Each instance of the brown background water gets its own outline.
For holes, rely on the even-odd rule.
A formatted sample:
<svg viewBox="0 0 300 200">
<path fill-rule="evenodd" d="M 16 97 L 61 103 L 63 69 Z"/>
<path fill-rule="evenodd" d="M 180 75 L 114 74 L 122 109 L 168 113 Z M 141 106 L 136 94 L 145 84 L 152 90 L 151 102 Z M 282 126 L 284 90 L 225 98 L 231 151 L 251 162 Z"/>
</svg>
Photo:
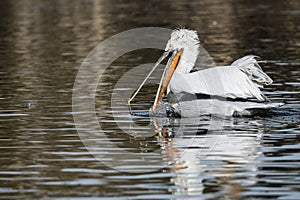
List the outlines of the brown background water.
<svg viewBox="0 0 300 200">
<path fill-rule="evenodd" d="M 191 1 L 185 2 L 177 0 L 167 1 L 135 1 L 57 0 L 49 1 L 27 0 L 0 0 L 0 7 L 0 154 L 0 199 L 71 199 L 75 198 L 90 199 L 102 197 L 125 199 L 223 199 L 262 198 L 300 199 L 300 133 L 299 128 L 300 114 L 300 1 L 294 0 L 282 1 L 278 0 L 254 1 L 233 0 L 227 1 Z M 130 53 L 117 60 L 107 73 L 107 87 L 100 87 L 96 105 L 99 119 L 112 141 L 118 142 L 118 147 L 138 152 L 160 150 L 160 154 L 153 155 L 153 160 L 160 161 L 162 168 L 155 171 L 142 173 L 127 173 L 110 168 L 96 160 L 87 150 L 77 134 L 72 113 L 72 90 L 76 74 L 82 61 L 97 44 L 107 38 L 122 31 L 145 26 L 163 27 L 172 29 L 182 26 L 197 30 L 202 44 L 218 65 L 225 65 L 237 58 L 249 54 L 256 54 L 270 62 L 262 67 L 274 79 L 274 83 L 266 88 L 265 92 L 272 101 L 282 101 L 286 103 L 283 107 L 264 117 L 226 119 L 222 127 L 223 131 L 213 131 L 208 134 L 201 132 L 193 139 L 198 144 L 186 149 L 185 142 L 192 138 L 188 134 L 195 125 L 205 127 L 207 121 L 200 119 L 188 119 L 180 122 L 187 127 L 183 131 L 178 129 L 178 121 L 171 120 L 167 124 L 173 135 L 183 134 L 182 140 L 162 140 L 155 137 L 137 138 L 123 134 L 112 119 L 110 112 L 110 97 L 111 87 L 125 71 L 139 64 L 155 62 L 161 52 L 157 50 L 143 50 Z M 122 155 L 115 157 L 113 149 L 105 149 L 106 156 L 121 159 L 124 167 L 130 169 L 136 168 L 130 160 L 122 159 Z M 155 132 L 155 128 L 148 126 L 150 118 L 142 118 L 137 122 L 146 125 L 144 130 L 134 130 L 139 134 Z M 212 148 L 201 143 L 211 140 L 217 140 L 216 146 L 204 157 L 200 155 L 205 148 Z M 131 119 L 127 116 L 123 116 L 119 121 L 129 128 Z M 153 93 L 149 92 L 145 98 L 153 99 Z M 121 114 L 123 108 L 118 108 Z"/>
</svg>

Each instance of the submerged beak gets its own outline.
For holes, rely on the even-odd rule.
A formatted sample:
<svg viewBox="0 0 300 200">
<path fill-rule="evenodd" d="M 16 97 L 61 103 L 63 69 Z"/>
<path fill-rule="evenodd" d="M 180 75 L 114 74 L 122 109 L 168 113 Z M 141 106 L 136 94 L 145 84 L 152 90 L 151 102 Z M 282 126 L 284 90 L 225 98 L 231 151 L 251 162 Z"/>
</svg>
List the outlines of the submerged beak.
<svg viewBox="0 0 300 200">
<path fill-rule="evenodd" d="M 163 83 L 160 84 L 159 88 L 160 88 L 157 93 L 155 101 L 153 107 L 153 111 L 155 111 L 159 103 L 163 96 L 164 92 L 165 92 L 168 85 L 171 79 L 173 74 L 176 69 L 177 68 L 180 57 L 181 56 L 183 52 L 183 48 L 181 48 L 175 55 L 172 59 L 169 69 L 168 73 L 167 74 L 164 79 Z"/>
</svg>

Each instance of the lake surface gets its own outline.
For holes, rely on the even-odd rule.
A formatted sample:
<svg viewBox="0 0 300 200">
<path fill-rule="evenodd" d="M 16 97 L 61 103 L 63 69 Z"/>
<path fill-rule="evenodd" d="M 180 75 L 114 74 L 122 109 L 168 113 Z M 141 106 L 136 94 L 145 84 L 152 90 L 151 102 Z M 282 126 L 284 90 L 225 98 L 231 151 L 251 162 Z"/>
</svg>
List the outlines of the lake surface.
<svg viewBox="0 0 300 200">
<path fill-rule="evenodd" d="M 27 0 L 1 0 L 0 5 L 0 110 L 0 199 L 190 199 L 300 199 L 300 24 L 300 0 L 234 1 L 208 0 L 183 2 L 178 0 L 166 1 L 135 1 L 57 0 L 49 1 Z M 284 102 L 285 105 L 263 116 L 227 118 L 206 117 L 177 119 L 169 118 L 152 118 L 140 116 L 130 116 L 119 91 L 126 91 L 126 87 L 119 87 L 117 83 L 133 67 L 147 63 L 154 63 L 163 51 L 155 49 L 142 49 L 127 53 L 116 60 L 105 70 L 98 86 L 95 99 L 96 121 L 102 126 L 100 131 L 97 126 L 89 135 L 78 134 L 73 117 L 76 113 L 72 109 L 72 96 L 75 79 L 82 62 L 99 43 L 116 34 L 130 29 L 149 26 L 173 29 L 182 26 L 197 30 L 203 47 L 207 50 L 217 65 L 227 65 L 239 57 L 249 54 L 258 55 L 269 62 L 261 66 L 273 79 L 274 83 L 263 90 L 272 102 Z M 145 112 L 154 100 L 156 84 L 148 84 L 137 98 L 132 108 L 138 111 Z M 87 126 L 96 122 L 86 117 L 90 113 L 81 113 Z M 103 59 L 115 53 L 108 51 L 103 55 Z M 128 86 L 136 78 L 131 75 L 132 79 L 127 79 Z M 136 74 L 136 77 L 145 77 L 146 74 Z M 80 98 L 85 99 L 84 93 Z"/>
</svg>

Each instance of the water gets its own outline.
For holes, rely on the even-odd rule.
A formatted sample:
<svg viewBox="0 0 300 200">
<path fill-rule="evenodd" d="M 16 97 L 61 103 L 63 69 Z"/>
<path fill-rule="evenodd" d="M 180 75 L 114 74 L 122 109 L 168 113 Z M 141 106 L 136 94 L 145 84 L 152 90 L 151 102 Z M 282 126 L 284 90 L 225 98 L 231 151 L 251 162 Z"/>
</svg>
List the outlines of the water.
<svg viewBox="0 0 300 200">
<path fill-rule="evenodd" d="M 0 199 L 99 199 L 99 197 L 121 199 L 267 199 L 299 199 L 300 193 L 300 139 L 299 135 L 300 103 L 300 62 L 299 53 L 300 25 L 300 1 L 190 1 L 185 3 L 177 0 L 169 1 L 134 2 L 120 1 L 71 1 L 1 0 L 0 5 L 0 81 L 1 85 L 0 108 L 0 181 Z M 218 65 L 225 65 L 246 54 L 256 54 L 270 62 L 262 67 L 276 81 L 265 89 L 265 93 L 273 101 L 286 103 L 283 107 L 264 116 L 247 118 L 198 118 L 176 119 L 139 117 L 129 118 L 127 105 L 121 104 L 111 107 L 111 92 L 122 75 L 134 66 L 145 63 L 154 63 L 161 53 L 159 50 L 147 49 L 128 53 L 117 60 L 105 71 L 103 79 L 105 84 L 98 86 L 95 106 L 98 119 L 105 134 L 96 131 L 89 139 L 97 144 L 89 152 L 77 132 L 74 122 L 72 108 L 72 89 L 77 72 L 82 61 L 98 43 L 115 34 L 133 28 L 151 26 L 175 28 L 181 25 L 198 30 L 202 44 Z M 135 110 L 145 110 L 150 104 L 149 99 L 154 99 L 155 84 L 148 84 L 136 101 Z M 139 153 L 141 157 L 130 157 L 128 152 Z M 132 134 L 125 134 L 121 129 L 130 130 Z M 107 137 L 114 146 L 108 146 Z M 114 169 L 107 165 L 115 163 Z M 159 131 L 164 137 L 158 137 Z"/>
</svg>

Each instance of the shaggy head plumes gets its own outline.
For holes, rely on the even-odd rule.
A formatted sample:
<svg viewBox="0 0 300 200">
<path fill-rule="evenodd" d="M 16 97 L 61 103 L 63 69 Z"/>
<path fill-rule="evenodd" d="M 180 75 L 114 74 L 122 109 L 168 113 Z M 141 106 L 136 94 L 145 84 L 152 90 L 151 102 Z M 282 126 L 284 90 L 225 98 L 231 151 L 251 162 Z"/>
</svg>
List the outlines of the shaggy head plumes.
<svg viewBox="0 0 300 200">
<path fill-rule="evenodd" d="M 179 50 L 180 48 L 184 48 L 184 50 L 179 63 L 178 67 L 178 71 L 184 73 L 189 73 L 195 64 L 199 53 L 199 39 L 196 31 L 180 28 L 181 29 L 176 29 L 171 33 L 171 37 L 168 41 L 165 49 L 166 51 L 173 50 Z"/>
</svg>

